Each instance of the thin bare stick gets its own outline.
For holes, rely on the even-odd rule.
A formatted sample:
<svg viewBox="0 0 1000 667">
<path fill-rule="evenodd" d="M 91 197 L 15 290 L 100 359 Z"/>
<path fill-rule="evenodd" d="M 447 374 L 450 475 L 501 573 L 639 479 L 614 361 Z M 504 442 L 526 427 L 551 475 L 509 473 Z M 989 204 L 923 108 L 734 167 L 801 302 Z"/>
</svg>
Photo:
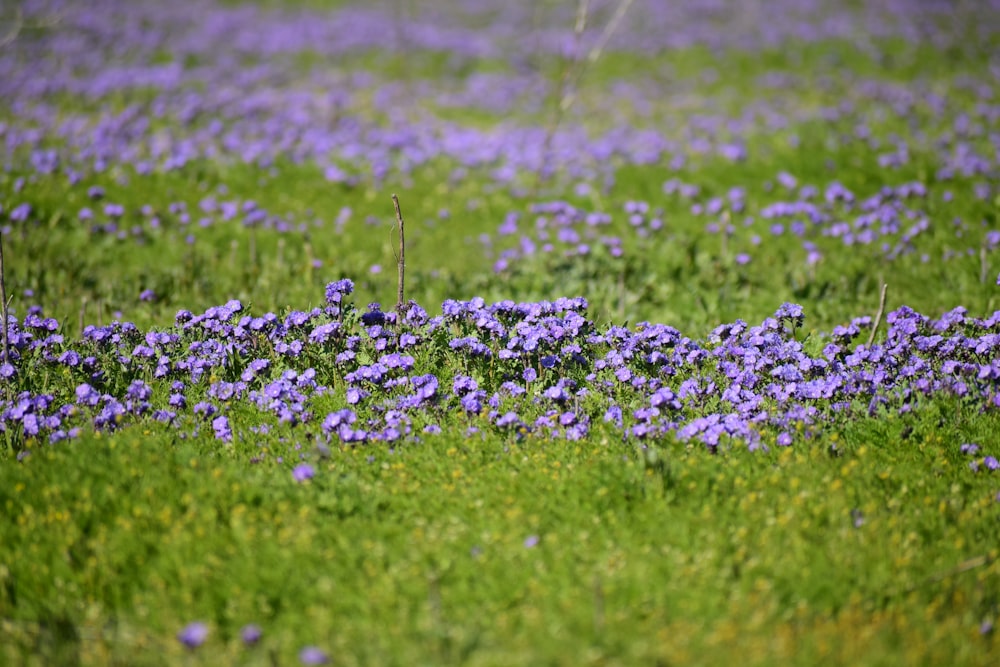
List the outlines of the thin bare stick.
<svg viewBox="0 0 1000 667">
<path fill-rule="evenodd" d="M 870 348 L 873 343 L 876 333 L 884 313 L 885 307 L 886 294 L 888 285 L 883 283 L 881 290 L 878 310 L 874 321 L 872 329 L 867 342 L 867 347 Z"/>
<path fill-rule="evenodd" d="M 997 558 L 992 558 L 987 555 L 981 555 L 966 560 L 949 570 L 938 573 L 925 579 L 924 583 L 935 583 L 956 575 L 987 565 Z"/>
<path fill-rule="evenodd" d="M 62 19 L 61 14 L 57 12 L 43 17 L 34 23 L 27 23 L 24 18 L 23 10 L 19 7 L 15 11 L 14 19 L 10 22 L 12 26 L 8 32 L 2 37 L 0 37 L 0 50 L 17 40 L 23 31 L 30 30 L 37 30 L 52 27 L 60 23 Z M 1 24 L 7 21 L 0 21 Z"/>
<path fill-rule="evenodd" d="M 598 60 L 611 37 L 617 29 L 619 24 L 634 1 L 635 0 L 622 0 L 619 4 L 614 15 L 605 28 L 597 42 L 588 55 L 588 63 L 592 64 Z"/>
<path fill-rule="evenodd" d="M 626 301 L 626 294 L 625 273 L 623 268 L 618 275 L 618 314 L 619 322 L 624 321 L 625 317 Z"/>
<path fill-rule="evenodd" d="M 620 0 L 612 17 L 600 35 L 598 40 L 588 53 L 586 60 L 579 60 L 577 54 L 588 21 L 590 4 L 589 0 L 579 0 L 574 29 L 575 49 L 573 62 L 565 68 L 560 79 L 559 96 L 552 120 L 547 129 L 543 144 L 540 169 L 536 183 L 537 190 L 544 181 L 554 138 L 565 115 L 575 102 L 580 83 L 588 68 L 599 60 L 608 42 L 618 27 L 634 0 Z"/>
<path fill-rule="evenodd" d="M 980 555 L 966 560 L 954 567 L 944 571 L 939 572 L 910 585 L 891 592 L 885 595 L 885 598 L 895 597 L 911 593 L 923 587 L 944 581 L 953 577 L 990 564 L 996 561 L 996 558 L 988 555 Z"/>
<path fill-rule="evenodd" d="M 559 110 L 560 114 L 569 109 L 575 99 L 575 85 L 579 80 L 582 68 L 579 63 L 575 63 L 576 71 L 572 68 L 567 68 L 563 75 L 560 93 Z M 587 24 L 589 12 L 589 0 L 580 0 L 574 27 L 574 59 L 577 55 Z"/>
<path fill-rule="evenodd" d="M 9 362 L 8 314 L 8 302 L 6 290 L 2 234 L 0 234 L 0 303 L 2 303 L 2 330 L 3 360 L 5 363 Z"/>
<path fill-rule="evenodd" d="M 395 211 L 398 226 L 399 242 L 399 249 L 397 259 L 397 274 L 398 278 L 397 287 L 397 301 L 396 308 L 397 326 L 402 327 L 402 321 L 404 302 L 405 249 L 404 222 L 397 195 L 392 193 L 392 199 Z"/>
<path fill-rule="evenodd" d="M 561 110 L 566 112 L 575 100 L 575 93 L 579 82 L 583 77 L 589 66 L 595 64 L 601 57 L 609 41 L 623 19 L 634 0 L 621 0 L 618 5 L 614 14 L 599 37 L 598 40 L 588 53 L 586 61 L 579 64 L 567 94 L 560 102 Z"/>
<path fill-rule="evenodd" d="M 579 79 L 579 61 L 575 60 L 571 63 L 566 63 L 567 58 L 562 58 L 562 70 L 559 77 L 558 97 L 551 121 L 547 127 L 542 146 L 541 157 L 542 162 L 540 166 L 536 181 L 536 189 L 540 187 L 545 178 L 553 142 L 565 112 L 571 107 L 575 98 L 574 85 Z M 589 0 L 579 0 L 574 28 L 574 37 L 573 58 L 576 59 L 587 23 L 589 12 Z"/>
<path fill-rule="evenodd" d="M 18 7 L 15 14 L 11 29 L 0 40 L 0 48 L 2 48 L 16 40 L 24 26 L 23 14 L 22 9 Z"/>
<path fill-rule="evenodd" d="M 594 633 L 599 636 L 603 633 L 604 625 L 604 594 L 601 580 L 599 575 L 595 575 L 594 580 L 594 604 L 593 625 Z"/>
</svg>

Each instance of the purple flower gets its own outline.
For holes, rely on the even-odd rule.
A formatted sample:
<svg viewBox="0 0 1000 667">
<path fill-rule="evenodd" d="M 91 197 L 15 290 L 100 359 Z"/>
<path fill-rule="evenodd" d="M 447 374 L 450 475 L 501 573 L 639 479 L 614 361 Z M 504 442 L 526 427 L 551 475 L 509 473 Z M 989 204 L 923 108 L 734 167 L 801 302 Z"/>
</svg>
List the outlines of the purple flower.
<svg viewBox="0 0 1000 667">
<path fill-rule="evenodd" d="M 312 465 L 303 463 L 295 467 L 292 472 L 294 480 L 299 483 L 302 483 L 314 477 L 315 475 L 315 470 Z M 318 662 L 313 664 L 319 664 Z"/>
<path fill-rule="evenodd" d="M 206 639 L 209 632 L 208 627 L 204 622 L 197 621 L 187 624 L 177 635 L 177 639 L 186 647 L 190 649 L 194 649 L 202 645 Z"/>
<path fill-rule="evenodd" d="M 991 456 L 987 456 L 983 459 L 983 463 L 988 470 L 993 471 L 1000 469 L 1000 463 L 995 457 Z"/>
<path fill-rule="evenodd" d="M 262 630 L 257 624 L 248 624 L 241 629 L 240 634 L 243 643 L 248 646 L 252 646 L 259 642 L 262 636 Z"/>
<path fill-rule="evenodd" d="M 193 408 L 194 414 L 203 414 L 208 417 L 216 413 L 217 409 L 214 405 L 208 402 L 203 401 L 196 404 Z M 78 396 L 79 394 L 79 388 L 78 390 Z"/>
<path fill-rule="evenodd" d="M 540 539 L 538 535 L 532 534 L 525 539 L 523 544 L 525 548 L 533 548 L 538 545 Z"/>
<path fill-rule="evenodd" d="M 464 410 L 469 413 L 477 413 L 481 412 L 483 408 L 482 403 L 485 393 L 481 391 L 476 391 L 476 392 L 463 396 L 460 400 L 461 405 Z"/>
<path fill-rule="evenodd" d="M 32 413 L 26 413 L 22 419 L 22 423 L 25 434 L 29 436 L 37 436 L 40 430 L 38 417 Z"/>
<path fill-rule="evenodd" d="M 557 402 L 562 402 L 568 400 L 569 397 L 564 388 L 560 385 L 556 385 L 543 390 L 543 396 Z"/>
<path fill-rule="evenodd" d="M 467 376 L 457 375 L 453 382 L 453 390 L 456 395 L 463 395 L 467 393 L 475 391 L 478 389 L 478 385 L 473 378 Z"/>
<path fill-rule="evenodd" d="M 77 402 L 80 403 L 93 406 L 96 405 L 100 398 L 100 394 L 90 385 L 85 383 L 78 386 L 75 391 L 77 398 Z"/>
<path fill-rule="evenodd" d="M 77 367 L 80 363 L 81 359 L 78 353 L 72 350 L 67 350 L 60 354 L 57 360 L 61 364 L 72 367 Z"/>
<path fill-rule="evenodd" d="M 496 419 L 495 424 L 501 428 L 519 424 L 519 419 L 517 413 L 509 411 Z"/>
<path fill-rule="evenodd" d="M 221 415 L 213 419 L 212 425 L 216 438 L 225 442 L 232 442 L 232 433 L 228 419 L 225 415 Z"/>
<path fill-rule="evenodd" d="M 250 382 L 254 378 L 262 371 L 267 369 L 270 365 L 270 361 L 262 358 L 257 358 L 250 362 L 250 363 L 241 375 L 241 379 L 246 382 Z"/>
<path fill-rule="evenodd" d="M 331 336 L 336 335 L 339 330 L 341 325 L 337 322 L 331 322 L 329 323 L 319 325 L 312 330 L 309 335 L 309 341 L 315 343 L 325 343 Z"/>
<path fill-rule="evenodd" d="M 339 306 L 344 295 L 352 294 L 354 287 L 353 281 L 349 279 L 344 279 L 327 284 L 325 294 L 327 303 L 332 306 Z"/>
<path fill-rule="evenodd" d="M 329 664 L 329 658 L 323 650 L 315 646 L 307 646 L 302 648 L 299 654 L 299 659 L 302 664 L 311 666 Z"/>
<path fill-rule="evenodd" d="M 126 391 L 126 398 L 133 400 L 148 400 L 152 394 L 152 389 L 141 380 L 134 380 Z"/>
<path fill-rule="evenodd" d="M 26 203 L 22 203 L 10 210 L 8 216 L 11 221 L 22 222 L 27 220 L 32 211 L 31 205 Z"/>
</svg>

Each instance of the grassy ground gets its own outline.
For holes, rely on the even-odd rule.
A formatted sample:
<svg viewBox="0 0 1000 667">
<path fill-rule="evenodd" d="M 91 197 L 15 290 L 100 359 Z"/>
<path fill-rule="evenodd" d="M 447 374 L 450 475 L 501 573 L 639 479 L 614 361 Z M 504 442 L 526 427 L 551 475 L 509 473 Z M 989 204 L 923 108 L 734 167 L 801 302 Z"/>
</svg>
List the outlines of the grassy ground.
<svg viewBox="0 0 1000 667">
<path fill-rule="evenodd" d="M 448 438 L 390 452 L 380 447 L 334 450 L 316 478 L 301 486 L 271 467 L 253 469 L 209 443 L 187 443 L 135 431 L 46 450 L 25 466 L 4 472 L 2 503 L 12 522 L 4 548 L 20 557 L 2 572 L 6 603 L 17 615 L 4 621 L 8 660 L 51 664 L 77 655 L 84 663 L 193 664 L 292 662 L 297 646 L 320 643 L 342 664 L 560 664 L 713 663 L 738 658 L 745 663 L 988 664 L 996 644 L 978 626 L 996 612 L 996 478 L 971 477 L 952 444 L 989 425 L 959 421 L 940 429 L 928 414 L 905 439 L 899 422 L 860 422 L 822 444 L 766 454 L 737 450 L 717 456 L 668 442 L 641 453 L 597 436 L 587 443 L 505 443 Z M 204 648 L 188 657 L 172 635 L 192 618 L 206 620 L 212 632 Z M 266 628 L 259 647 L 245 649 L 237 630 L 251 621 Z"/>
</svg>

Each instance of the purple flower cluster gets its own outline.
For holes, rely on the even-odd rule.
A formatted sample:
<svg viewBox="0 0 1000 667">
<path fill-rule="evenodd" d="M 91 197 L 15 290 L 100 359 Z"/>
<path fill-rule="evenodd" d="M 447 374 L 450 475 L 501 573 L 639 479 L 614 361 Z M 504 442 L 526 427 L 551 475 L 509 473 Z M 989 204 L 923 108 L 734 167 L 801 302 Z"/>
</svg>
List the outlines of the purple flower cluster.
<svg viewBox="0 0 1000 667">
<path fill-rule="evenodd" d="M 194 649 L 200 647 L 205 641 L 210 633 L 208 627 L 204 622 L 196 621 L 188 624 L 177 633 L 177 638 L 179 642 L 189 649 Z"/>
<path fill-rule="evenodd" d="M 587 301 L 579 297 L 529 303 L 448 300 L 435 318 L 412 302 L 405 307 L 401 326 L 385 326 L 399 317 L 374 305 L 360 313 L 344 298 L 354 286 L 346 279 L 327 286 L 328 311 L 252 316 L 236 300 L 197 315 L 181 310 L 172 330 L 143 332 L 127 322 L 85 329 L 80 341 L 65 341 L 56 322 L 35 310 L 22 321 L 10 319 L 12 398 L 0 402 L 0 427 L 25 448 L 78 436 L 84 430 L 114 430 L 130 423 L 159 422 L 193 435 L 206 428 L 222 446 L 283 425 L 323 444 L 412 441 L 455 427 L 516 437 L 583 439 L 597 423 L 637 442 L 668 436 L 714 448 L 733 440 L 751 447 L 788 446 L 851 416 L 910 412 L 934 396 L 954 396 L 983 410 L 1000 410 L 1000 311 L 983 320 L 958 307 L 935 320 L 903 306 L 888 314 L 886 340 L 869 346 L 856 340 L 873 325 L 869 317 L 858 318 L 808 347 L 797 336 L 806 316 L 799 305 L 786 303 L 757 326 L 738 321 L 716 327 L 704 340 L 691 339 L 669 325 L 644 322 L 631 329 L 613 325 L 601 329 L 586 317 Z M 307 480 L 316 470 L 303 463 L 292 474 L 297 481 Z M 322 338 L 312 335 L 332 324 L 339 325 Z M 986 456 L 980 465 L 992 470 L 996 459 Z M 250 407 L 259 417 L 235 416 Z M 328 408 L 314 417 L 319 399 Z"/>
<path fill-rule="evenodd" d="M 208 625 L 201 621 L 194 621 L 184 626 L 176 635 L 178 642 L 188 650 L 193 651 L 201 647 L 209 637 L 210 631 Z M 308 645 L 301 648 L 298 655 L 300 663 L 304 665 L 320 665 L 329 664 L 330 660 L 329 655 L 318 646 Z M 243 626 L 240 632 L 240 638 L 244 646 L 249 649 L 255 647 L 261 640 L 263 636 L 263 630 L 259 625 L 251 623 Z"/>
<path fill-rule="evenodd" d="M 994 456 L 988 455 L 979 458 L 975 458 L 969 462 L 969 468 L 974 471 L 983 470 L 989 472 L 994 472 L 1000 470 L 1000 461 Z M 974 456 L 980 452 L 980 445 L 973 443 L 966 443 L 961 445 L 960 450 L 961 455 Z"/>
<path fill-rule="evenodd" d="M 921 182 L 905 182 L 897 186 L 875 184 L 870 195 L 859 196 L 834 180 L 823 189 L 809 185 L 798 187 L 794 197 L 777 196 L 773 201 L 748 202 L 745 188 L 732 188 L 722 196 L 706 196 L 699 187 L 670 177 L 663 185 L 663 192 L 672 198 L 667 207 L 644 201 L 627 201 L 619 214 L 587 211 L 563 200 L 529 204 L 526 213 L 510 212 L 491 236 L 483 237 L 484 249 L 496 273 L 537 270 L 539 260 L 553 267 L 572 260 L 597 265 L 597 273 L 620 272 L 625 263 L 615 259 L 648 254 L 650 242 L 676 244 L 690 223 L 672 223 L 679 205 L 690 205 L 690 214 L 703 219 L 705 233 L 722 236 L 723 259 L 739 266 L 750 264 L 764 238 L 786 237 L 802 250 L 791 258 L 810 270 L 847 247 L 880 259 L 893 260 L 913 255 L 925 262 L 940 251 L 934 241 L 931 221 L 936 203 L 930 200 L 926 187 Z M 1000 244 L 1000 232 L 983 225 L 980 230 L 958 218 L 952 229 L 957 243 L 968 245 L 963 252 L 948 248 L 939 257 L 944 262 L 980 253 L 987 258 Z M 799 181 L 786 172 L 779 172 L 777 181 L 796 185 Z"/>
<path fill-rule="evenodd" d="M 376 184 L 442 159 L 457 165 L 450 178 L 459 182 L 473 169 L 484 171 L 496 183 L 520 192 L 527 173 L 564 175 L 582 197 L 614 184 L 617 165 L 666 165 L 674 173 L 707 159 L 738 162 L 752 157 L 747 147 L 760 132 L 779 133 L 794 147 L 801 141 L 793 127 L 819 120 L 834 127 L 830 140 L 840 148 L 873 156 L 886 184 L 877 194 L 856 194 L 837 182 L 799 185 L 798 177 L 783 172 L 768 186 L 779 199 L 761 203 L 738 187 L 719 194 L 671 176 L 663 191 L 686 198 L 691 211 L 723 231 L 720 212 L 757 217 L 771 229 L 814 230 L 849 244 L 885 243 L 890 257 L 910 251 L 913 240 L 929 230 L 927 184 L 906 179 L 915 163 L 927 163 L 936 182 L 968 180 L 979 200 L 996 194 L 988 179 L 996 168 L 996 90 L 988 79 L 917 82 L 911 88 L 837 68 L 817 78 L 781 70 L 761 74 L 739 114 L 718 114 L 720 99 L 707 94 L 676 123 L 676 108 L 662 104 L 676 92 L 651 78 L 641 84 L 620 79 L 577 101 L 578 115 L 568 115 L 555 132 L 539 120 L 556 83 L 533 69 L 532 58 L 579 57 L 601 40 L 598 24 L 576 38 L 571 19 L 539 26 L 537 13 L 517 4 L 483 22 L 483 2 L 459 12 L 442 12 L 432 3 L 409 17 L 406 44 L 387 44 L 382 32 L 396 19 L 383 8 L 347 6 L 325 11 L 274 12 L 259 8 L 232 8 L 203 0 L 195 13 L 181 4 L 101 0 L 101 13 L 119 20 L 95 21 L 92 8 L 62 6 L 57 25 L 0 51 L 0 98 L 10 103 L 2 125 L 9 164 L 33 177 L 65 177 L 87 197 L 75 217 L 94 233 L 145 242 L 165 226 L 175 226 L 193 239 L 195 230 L 219 224 L 304 232 L 312 225 L 219 190 L 196 201 L 151 202 L 134 211 L 118 202 L 114 189 L 87 182 L 115 166 L 122 184 L 158 171 L 182 170 L 197 160 L 256 165 L 269 171 L 280 161 L 314 165 L 327 179 L 350 186 L 369 178 Z M 764 21 L 749 30 L 744 7 L 734 0 L 725 0 L 711 13 L 664 0 L 636 3 L 606 46 L 606 51 L 648 54 L 700 45 L 715 49 L 770 49 L 786 40 L 845 38 L 869 44 L 896 35 L 910 44 L 957 45 L 959 32 L 942 25 L 933 2 L 917 2 L 900 11 L 894 2 L 853 6 L 778 0 Z M 294 55 L 304 52 L 332 59 L 373 49 L 445 52 L 458 63 L 499 58 L 509 70 L 401 84 L 370 73 L 324 67 L 303 71 Z M 548 239 L 529 237 L 521 255 L 552 243 L 585 254 L 602 244 L 549 213 Z M 4 215 L 13 227 L 41 221 L 49 212 L 19 197 L 3 202 Z M 459 124 L 433 114 L 459 105 L 491 112 L 499 121 L 482 128 Z M 801 89 L 822 92 L 828 104 L 806 109 L 796 98 Z M 898 128 L 917 126 L 929 129 L 881 139 L 877 126 L 893 121 Z M 350 111 L 363 96 L 388 123 Z M 995 22 L 971 21 L 986 44 L 996 34 Z M 512 108 L 527 112 L 520 122 L 499 122 Z M 585 120 L 592 114 L 607 120 L 597 132 Z M 58 101 L 67 98 L 82 100 L 70 113 Z M 650 230 L 667 223 L 659 214 L 648 221 Z M 351 212 L 344 209 L 336 221 L 338 230 Z M 145 289 L 139 299 L 156 299 L 155 291 Z M 25 11 L 42 12 L 43 2 Z M 718 75 L 705 71 L 706 84 Z"/>
</svg>

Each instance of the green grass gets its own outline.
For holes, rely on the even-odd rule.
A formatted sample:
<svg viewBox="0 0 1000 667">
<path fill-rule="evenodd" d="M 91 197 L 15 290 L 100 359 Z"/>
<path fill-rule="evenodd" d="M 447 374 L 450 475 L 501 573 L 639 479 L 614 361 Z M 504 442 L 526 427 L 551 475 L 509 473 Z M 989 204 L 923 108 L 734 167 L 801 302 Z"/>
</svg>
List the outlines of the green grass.
<svg viewBox="0 0 1000 667">
<path fill-rule="evenodd" d="M 172 635 L 190 619 L 204 619 L 213 631 L 205 647 L 187 659 L 192 664 L 267 664 L 272 652 L 285 665 L 300 645 L 318 642 L 330 650 L 337 664 L 628 664 L 666 662 L 769 664 L 939 662 L 987 665 L 997 649 L 995 639 L 975 636 L 980 621 L 995 617 L 998 540 L 995 478 L 970 475 L 955 443 L 998 426 L 965 418 L 940 428 L 932 409 L 917 422 L 877 421 L 855 424 L 820 444 L 766 454 L 737 448 L 715 455 L 668 441 L 642 453 L 598 436 L 586 443 L 476 441 L 452 436 L 389 452 L 379 447 L 336 449 L 320 466 L 321 474 L 306 484 L 295 484 L 284 465 L 247 466 L 246 458 L 219 450 L 208 438 L 190 443 L 135 429 L 114 437 L 87 437 L 69 446 L 41 449 L 22 464 L 0 469 L 0 505 L 9 517 L 3 548 L 12 555 L 0 570 L 0 600 L 7 661 L 46 664 L 74 655 L 92 664 L 164 664 L 183 659 Z M 252 620 L 266 628 L 261 645 L 249 651 L 239 647 L 238 628 Z M 863 523 L 855 528 L 852 510 L 862 512 Z"/>
</svg>

